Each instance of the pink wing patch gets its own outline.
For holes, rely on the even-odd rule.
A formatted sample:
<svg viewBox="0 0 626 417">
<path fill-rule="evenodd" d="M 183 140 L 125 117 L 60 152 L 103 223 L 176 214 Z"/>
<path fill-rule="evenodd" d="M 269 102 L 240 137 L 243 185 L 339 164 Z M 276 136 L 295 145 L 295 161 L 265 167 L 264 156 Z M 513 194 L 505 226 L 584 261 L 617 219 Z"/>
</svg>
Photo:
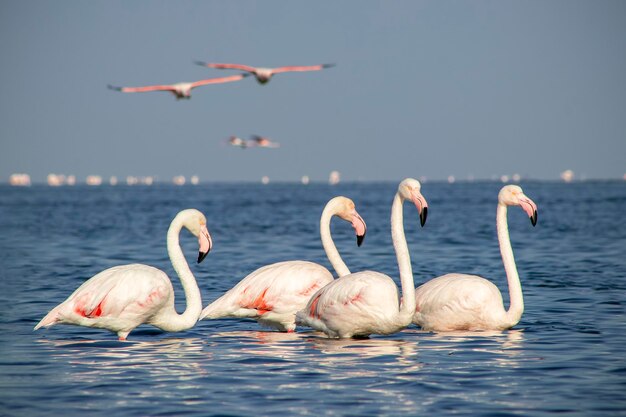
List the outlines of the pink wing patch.
<svg viewBox="0 0 626 417">
<path fill-rule="evenodd" d="M 315 299 L 311 301 L 309 315 L 314 318 L 318 318 L 318 320 L 321 316 L 317 310 L 317 307 L 321 294 L 320 294 L 315 297 Z"/>
<path fill-rule="evenodd" d="M 317 282 L 315 282 L 307 288 L 299 292 L 298 295 L 303 296 L 309 296 L 319 288 L 319 283 Z"/>
<path fill-rule="evenodd" d="M 89 295 L 85 295 L 76 300 L 74 306 L 74 312 L 77 314 L 87 318 L 94 318 L 102 316 L 104 304 L 106 299 L 106 295 L 102 299 L 95 308 L 91 309 L 86 306 L 89 299 Z"/>
<path fill-rule="evenodd" d="M 269 288 L 266 288 L 258 297 L 251 302 L 242 302 L 242 307 L 252 309 L 256 309 L 260 315 L 262 315 L 268 312 L 273 310 L 273 306 L 265 300 L 265 296 Z M 246 292 L 248 288 L 244 289 L 244 293 Z"/>
<path fill-rule="evenodd" d="M 359 292 L 354 296 L 350 298 L 345 300 L 342 305 L 346 305 L 355 303 L 361 300 L 362 299 L 361 292 Z"/>
<path fill-rule="evenodd" d="M 139 301 L 136 301 L 136 302 L 138 306 L 143 308 L 148 307 L 155 304 L 163 297 L 163 292 L 161 287 L 153 289 L 143 302 Z"/>
</svg>

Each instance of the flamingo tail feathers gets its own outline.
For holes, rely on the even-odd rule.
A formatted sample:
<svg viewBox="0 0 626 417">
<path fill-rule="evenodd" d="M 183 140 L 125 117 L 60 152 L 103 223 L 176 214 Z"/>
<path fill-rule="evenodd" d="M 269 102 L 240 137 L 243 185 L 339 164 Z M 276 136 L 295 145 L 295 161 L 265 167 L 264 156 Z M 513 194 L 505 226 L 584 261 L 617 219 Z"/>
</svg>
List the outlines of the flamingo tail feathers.
<svg viewBox="0 0 626 417">
<path fill-rule="evenodd" d="M 213 319 L 223 317 L 229 313 L 225 312 L 223 307 L 220 299 L 218 299 L 203 309 L 200 315 L 199 320 L 206 319 Z"/>
<path fill-rule="evenodd" d="M 53 325 L 59 322 L 59 308 L 57 307 L 52 310 L 35 326 L 33 330 L 37 330 L 42 327 L 48 327 Z"/>
</svg>

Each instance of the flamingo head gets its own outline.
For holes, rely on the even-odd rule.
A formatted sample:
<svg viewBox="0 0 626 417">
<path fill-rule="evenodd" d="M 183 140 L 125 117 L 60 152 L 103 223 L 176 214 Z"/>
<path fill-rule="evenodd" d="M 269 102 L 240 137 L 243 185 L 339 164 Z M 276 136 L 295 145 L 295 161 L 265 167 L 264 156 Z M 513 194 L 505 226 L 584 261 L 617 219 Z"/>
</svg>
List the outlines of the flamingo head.
<svg viewBox="0 0 626 417">
<path fill-rule="evenodd" d="M 197 260 L 197 263 L 201 263 L 210 251 L 213 245 L 212 240 L 206 225 L 206 218 L 201 212 L 195 209 L 187 209 L 178 214 L 183 217 L 183 224 L 194 236 L 198 237 L 199 247 L 199 252 Z"/>
<path fill-rule="evenodd" d="M 335 214 L 342 219 L 351 223 L 356 232 L 357 240 L 357 245 L 361 246 L 367 230 L 366 224 L 363 219 L 356 210 L 354 202 L 347 197 L 339 196 L 331 200 L 332 203 L 336 205 Z"/>
<path fill-rule="evenodd" d="M 428 207 L 428 203 L 421 193 L 421 185 L 418 180 L 411 178 L 407 178 L 401 182 L 398 188 L 398 192 L 403 199 L 412 201 L 418 210 L 421 226 L 423 227 L 427 219 Z"/>
<path fill-rule="evenodd" d="M 530 219 L 532 225 L 535 226 L 537 222 L 537 206 L 530 198 L 525 195 L 521 187 L 514 185 L 505 185 L 499 193 L 498 200 L 500 204 L 512 206 L 519 206 L 526 212 Z"/>
</svg>

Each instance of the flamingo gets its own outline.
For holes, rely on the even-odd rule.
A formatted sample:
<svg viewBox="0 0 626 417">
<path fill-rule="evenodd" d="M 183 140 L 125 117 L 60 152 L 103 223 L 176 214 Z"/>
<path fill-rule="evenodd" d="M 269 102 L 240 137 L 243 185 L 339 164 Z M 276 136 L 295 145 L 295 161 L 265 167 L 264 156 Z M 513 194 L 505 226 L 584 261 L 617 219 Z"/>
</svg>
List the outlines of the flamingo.
<svg viewBox="0 0 626 417">
<path fill-rule="evenodd" d="M 230 136 L 228 140 L 226 141 L 229 145 L 234 147 L 238 147 L 242 149 L 245 149 L 249 147 L 248 141 L 245 140 L 236 136 Z"/>
<path fill-rule="evenodd" d="M 255 67 L 239 64 L 217 63 L 208 63 L 200 61 L 194 62 L 198 65 L 210 68 L 223 69 L 233 69 L 245 71 L 254 75 L 260 84 L 266 84 L 272 77 L 275 74 L 287 72 L 293 72 L 316 71 L 336 66 L 333 64 L 325 64 L 306 66 L 286 66 L 274 68 L 269 68 Z"/>
<path fill-rule="evenodd" d="M 333 276 L 324 266 L 308 261 L 295 260 L 275 263 L 257 269 L 244 278 L 230 290 L 202 310 L 201 319 L 211 319 L 227 317 L 250 318 L 257 320 L 260 324 L 283 331 L 291 332 L 295 330 L 295 313 L 304 307 L 312 294 L 320 288 L 333 281 Z M 323 246 L 330 262 L 340 277 L 351 273 L 339 254 L 330 234 L 330 221 L 334 215 L 351 223 L 356 232 L 358 246 L 362 244 L 366 231 L 366 224 L 356 210 L 353 201 L 340 195 L 330 200 L 324 208 L 320 221 L 320 233 Z"/>
<path fill-rule="evenodd" d="M 202 309 L 201 294 L 194 277 L 186 261 L 179 243 L 179 234 L 182 228 L 186 228 L 199 239 L 199 247 L 198 264 L 204 259 L 212 247 L 212 240 L 207 229 L 205 216 L 197 209 L 187 209 L 178 213 L 171 223 L 167 233 L 167 247 L 171 262 L 181 281 L 185 293 L 187 305 L 183 314 L 178 314 L 174 307 L 174 293 L 172 284 L 165 272 L 151 266 L 140 264 L 133 264 L 117 266 L 102 271 L 85 282 L 63 302 L 54 308 L 35 326 L 33 330 L 58 324 L 69 324 L 106 329 L 118 334 L 119 340 L 125 340 L 130 332 L 142 323 L 150 324 L 165 331 L 181 331 L 193 327 L 197 321 Z"/>
<path fill-rule="evenodd" d="M 392 204 L 391 225 L 392 238 L 399 268 L 403 300 L 399 298 L 398 289 L 392 278 L 379 272 L 369 271 L 359 272 L 343 276 L 317 291 L 310 299 L 305 308 L 299 311 L 296 316 L 296 323 L 305 325 L 324 332 L 329 337 L 339 338 L 366 337 L 372 334 L 389 334 L 399 331 L 410 324 L 415 310 L 415 290 L 409 252 L 405 237 L 403 223 L 403 202 L 408 199 L 416 205 L 422 227 L 426 221 L 428 204 L 421 193 L 421 184 L 416 179 L 408 178 L 401 182 Z"/>
<path fill-rule="evenodd" d="M 470 330 L 503 330 L 511 328 L 518 323 L 523 313 L 524 305 L 521 285 L 518 274 L 509 237 L 507 219 L 507 206 L 520 206 L 530 218 L 531 224 L 535 227 L 537 220 L 537 205 L 524 194 L 521 187 L 514 185 L 506 185 L 499 191 L 496 215 L 498 240 L 509 287 L 510 305 L 508 311 L 504 309 L 502 296 L 498 288 L 491 282 L 479 276 L 453 273 L 444 275 L 433 279 L 418 287 L 416 291 L 416 311 L 412 321 L 424 330 L 437 331 Z"/>
<path fill-rule="evenodd" d="M 268 148 L 276 148 L 280 147 L 280 143 L 272 141 L 269 138 L 256 135 L 252 135 L 251 145 L 248 146 L 254 146 Z"/>
<path fill-rule="evenodd" d="M 175 95 L 176 99 L 191 99 L 191 89 L 201 86 L 212 84 L 217 84 L 231 82 L 240 80 L 250 75 L 250 74 L 245 73 L 226 77 L 207 79 L 194 82 L 184 82 L 168 85 L 158 85 L 139 87 L 121 87 L 108 85 L 109 89 L 126 93 L 131 93 L 157 91 L 168 91 Z"/>
</svg>

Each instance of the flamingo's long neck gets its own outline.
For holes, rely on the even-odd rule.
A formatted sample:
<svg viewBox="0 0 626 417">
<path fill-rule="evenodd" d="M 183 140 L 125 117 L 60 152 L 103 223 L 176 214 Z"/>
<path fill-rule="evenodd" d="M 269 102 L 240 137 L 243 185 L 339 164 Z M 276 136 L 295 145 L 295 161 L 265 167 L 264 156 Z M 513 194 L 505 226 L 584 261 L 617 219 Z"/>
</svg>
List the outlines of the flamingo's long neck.
<svg viewBox="0 0 626 417">
<path fill-rule="evenodd" d="M 338 276 L 341 277 L 350 274 L 350 271 L 342 259 L 334 243 L 331 234 L 330 227 L 331 217 L 335 214 L 337 209 L 336 205 L 330 204 L 325 207 L 320 220 L 320 234 L 324 250 L 325 250 L 327 257 Z"/>
<path fill-rule="evenodd" d="M 186 310 L 180 315 L 173 309 L 167 319 L 167 321 L 159 326 L 164 330 L 169 331 L 176 331 L 185 330 L 192 327 L 197 321 L 202 310 L 201 294 L 194 277 L 183 254 L 179 241 L 179 235 L 183 225 L 183 219 L 176 217 L 169 228 L 167 235 L 167 244 L 168 252 L 172 265 L 180 280 L 186 297 Z"/>
<path fill-rule="evenodd" d="M 508 230 L 507 213 L 507 205 L 499 203 L 497 209 L 497 232 L 500 250 L 507 278 L 509 290 L 510 302 L 509 308 L 506 312 L 503 318 L 506 325 L 512 326 L 518 323 L 522 315 L 524 309 L 524 305 L 522 289 L 516 266 Z"/>
<path fill-rule="evenodd" d="M 392 204 L 391 217 L 391 227 L 392 239 L 397 259 L 400 275 L 402 294 L 402 300 L 399 311 L 399 325 L 406 326 L 411 323 L 416 308 L 415 289 L 409 250 L 406 240 L 403 223 L 403 199 L 399 193 L 397 193 Z"/>
</svg>

